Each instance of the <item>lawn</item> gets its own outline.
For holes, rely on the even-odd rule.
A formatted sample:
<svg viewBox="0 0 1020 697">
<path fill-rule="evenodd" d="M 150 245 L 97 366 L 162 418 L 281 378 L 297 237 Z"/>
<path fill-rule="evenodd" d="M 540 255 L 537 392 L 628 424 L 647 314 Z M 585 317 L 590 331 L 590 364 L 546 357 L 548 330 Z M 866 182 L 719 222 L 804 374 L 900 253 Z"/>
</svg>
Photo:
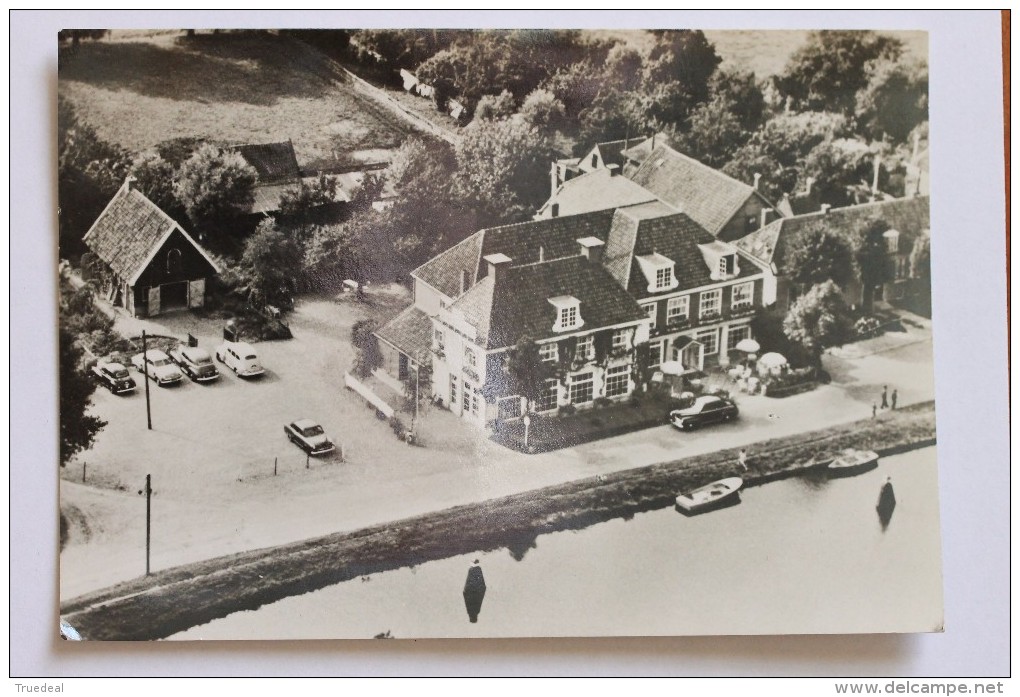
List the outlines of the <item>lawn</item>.
<svg viewBox="0 0 1020 697">
<path fill-rule="evenodd" d="M 339 67 L 319 52 L 296 40 L 265 33 L 200 34 L 187 38 L 182 32 L 138 34 L 113 31 L 109 39 L 60 48 L 58 93 L 72 101 L 83 119 L 95 127 L 101 137 L 139 152 L 174 137 L 197 137 L 223 143 L 293 141 L 301 166 L 323 166 L 354 151 L 378 151 L 396 149 L 410 129 L 407 125 L 355 91 Z"/>
</svg>

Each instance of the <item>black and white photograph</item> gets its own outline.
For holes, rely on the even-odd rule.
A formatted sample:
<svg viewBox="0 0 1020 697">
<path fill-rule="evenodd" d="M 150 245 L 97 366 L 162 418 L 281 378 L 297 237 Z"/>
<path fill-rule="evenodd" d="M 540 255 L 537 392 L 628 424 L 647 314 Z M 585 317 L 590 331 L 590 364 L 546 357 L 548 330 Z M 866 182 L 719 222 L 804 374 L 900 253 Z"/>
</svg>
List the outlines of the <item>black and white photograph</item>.
<svg viewBox="0 0 1020 697">
<path fill-rule="evenodd" d="M 57 36 L 56 113 L 59 385 L 59 616 L 64 637 L 86 641 L 475 638 L 924 633 L 944 631 L 943 572 L 933 344 L 932 239 L 961 232 L 932 225 L 930 195 L 929 33 L 905 29 L 616 29 L 604 28 L 63 29 Z"/>
</svg>

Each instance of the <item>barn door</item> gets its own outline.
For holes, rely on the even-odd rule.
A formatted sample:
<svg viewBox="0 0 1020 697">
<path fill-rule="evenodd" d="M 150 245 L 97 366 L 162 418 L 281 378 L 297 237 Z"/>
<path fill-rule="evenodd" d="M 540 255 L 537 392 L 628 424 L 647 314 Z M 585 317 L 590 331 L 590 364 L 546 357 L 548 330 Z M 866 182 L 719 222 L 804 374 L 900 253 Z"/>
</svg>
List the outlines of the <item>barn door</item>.
<svg viewBox="0 0 1020 697">
<path fill-rule="evenodd" d="M 201 307 L 204 305 L 205 283 L 205 278 L 189 281 L 188 300 L 188 307 L 193 308 Z"/>
<path fill-rule="evenodd" d="M 154 316 L 159 314 L 161 309 L 161 302 L 160 287 L 158 286 L 148 288 L 148 316 Z"/>
</svg>

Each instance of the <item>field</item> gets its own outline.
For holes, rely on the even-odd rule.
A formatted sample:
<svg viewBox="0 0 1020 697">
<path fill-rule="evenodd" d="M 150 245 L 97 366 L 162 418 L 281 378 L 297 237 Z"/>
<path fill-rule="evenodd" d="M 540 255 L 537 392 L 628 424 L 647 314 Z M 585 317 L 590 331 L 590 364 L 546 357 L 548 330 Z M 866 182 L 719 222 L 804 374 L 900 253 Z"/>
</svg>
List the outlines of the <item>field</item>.
<svg viewBox="0 0 1020 697">
<path fill-rule="evenodd" d="M 137 153 L 174 137 L 199 137 L 222 143 L 293 141 L 300 165 L 312 170 L 346 158 L 373 160 L 396 148 L 409 131 L 409 126 L 353 89 L 344 73 L 324 55 L 294 40 L 273 35 L 241 33 L 205 34 L 187 37 L 181 32 L 113 31 L 109 39 L 61 48 L 58 92 L 73 102 L 82 118 L 96 128 L 100 136 Z"/>
</svg>

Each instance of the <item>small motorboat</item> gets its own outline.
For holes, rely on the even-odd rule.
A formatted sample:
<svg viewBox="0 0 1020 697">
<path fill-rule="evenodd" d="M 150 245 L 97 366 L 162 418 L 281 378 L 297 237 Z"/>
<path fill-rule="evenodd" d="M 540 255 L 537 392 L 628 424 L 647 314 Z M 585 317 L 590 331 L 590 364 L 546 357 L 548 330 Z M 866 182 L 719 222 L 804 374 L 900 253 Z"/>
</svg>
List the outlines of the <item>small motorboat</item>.
<svg viewBox="0 0 1020 697">
<path fill-rule="evenodd" d="M 743 485 L 743 479 L 739 477 L 731 477 L 716 481 L 696 489 L 686 494 L 681 494 L 676 497 L 676 505 L 683 513 L 698 513 L 716 508 L 731 503 L 739 502 L 739 491 Z"/>
<path fill-rule="evenodd" d="M 825 468 L 831 476 L 850 476 L 871 470 L 878 466 L 879 456 L 876 452 L 868 450 L 846 449 Z"/>
</svg>

